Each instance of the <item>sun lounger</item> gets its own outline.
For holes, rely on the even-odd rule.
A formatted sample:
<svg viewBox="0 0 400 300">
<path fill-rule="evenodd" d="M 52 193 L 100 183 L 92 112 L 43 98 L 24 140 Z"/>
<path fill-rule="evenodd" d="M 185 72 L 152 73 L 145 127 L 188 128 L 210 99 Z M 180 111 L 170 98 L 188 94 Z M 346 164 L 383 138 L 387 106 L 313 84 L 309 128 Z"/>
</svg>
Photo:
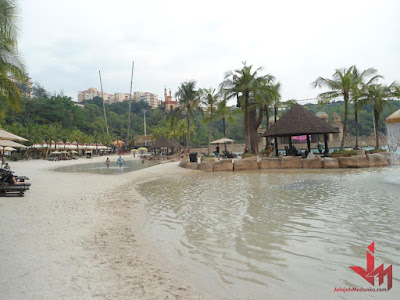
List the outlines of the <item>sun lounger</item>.
<svg viewBox="0 0 400 300">
<path fill-rule="evenodd" d="M 15 176 L 10 172 L 5 172 L 3 171 L 0 176 L 0 196 L 4 197 L 11 196 L 20 196 L 20 197 L 24 196 L 25 191 L 29 190 L 30 185 L 32 184 L 25 182 L 25 180 L 29 180 L 29 178 L 25 176 Z M 13 177 L 14 178 L 16 183 L 14 183 Z"/>
<path fill-rule="evenodd" d="M 4 197 L 11 196 L 20 196 L 20 197 L 24 196 L 25 191 L 29 190 L 29 188 L 31 184 L 30 183 L 18 184 L 10 184 L 6 182 L 0 182 L 0 196 Z"/>
</svg>

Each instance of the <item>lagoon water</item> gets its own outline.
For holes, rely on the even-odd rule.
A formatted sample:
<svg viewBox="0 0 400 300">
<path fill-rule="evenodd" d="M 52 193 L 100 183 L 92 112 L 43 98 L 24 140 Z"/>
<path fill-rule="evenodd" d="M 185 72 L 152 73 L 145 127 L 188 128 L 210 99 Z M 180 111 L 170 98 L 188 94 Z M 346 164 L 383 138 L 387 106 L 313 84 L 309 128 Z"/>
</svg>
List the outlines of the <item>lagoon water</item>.
<svg viewBox="0 0 400 300">
<path fill-rule="evenodd" d="M 149 161 L 145 160 L 142 164 L 142 161 L 138 159 L 136 160 L 126 160 L 121 168 L 117 164 L 115 158 L 111 163 L 108 169 L 105 163 L 105 157 L 104 162 L 88 163 L 83 164 L 79 164 L 57 168 L 55 171 L 62 172 L 92 173 L 101 174 L 112 175 L 130 172 L 138 170 L 152 166 L 158 163 L 156 162 Z"/>
<path fill-rule="evenodd" d="M 280 170 L 244 172 L 198 173 L 172 176 L 141 184 L 139 191 L 148 199 L 147 208 L 148 217 L 144 227 L 144 236 L 158 246 L 162 255 L 185 276 L 189 277 L 201 288 L 219 297 L 231 299 L 315 299 L 339 297 L 346 299 L 351 295 L 334 293 L 335 287 L 372 287 L 369 283 L 348 267 L 356 265 L 366 269 L 366 249 L 371 243 L 375 242 L 375 266 L 393 264 L 393 289 L 385 293 L 352 293 L 352 297 L 367 299 L 398 299 L 400 294 L 400 168 L 377 168 L 365 170 Z M 386 288 L 387 278 L 381 287 Z"/>
</svg>

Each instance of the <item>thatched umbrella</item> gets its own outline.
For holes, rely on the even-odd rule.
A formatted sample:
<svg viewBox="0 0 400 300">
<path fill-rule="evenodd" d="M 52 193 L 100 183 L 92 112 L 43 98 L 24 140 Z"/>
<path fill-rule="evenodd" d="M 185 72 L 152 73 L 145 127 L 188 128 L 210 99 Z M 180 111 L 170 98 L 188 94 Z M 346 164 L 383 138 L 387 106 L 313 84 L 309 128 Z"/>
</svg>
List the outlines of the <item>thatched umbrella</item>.
<svg viewBox="0 0 400 300">
<path fill-rule="evenodd" d="M 328 133 L 337 133 L 340 131 L 322 120 L 299 104 L 295 104 L 274 124 L 267 130 L 266 130 L 262 136 L 267 137 L 289 137 L 289 143 L 291 148 L 291 137 L 293 136 L 306 135 L 308 152 L 311 152 L 309 134 L 323 134 L 325 143 L 325 155 L 329 153 L 328 142 Z M 276 154 L 278 157 L 278 146 L 276 142 L 275 149 Z"/>
</svg>

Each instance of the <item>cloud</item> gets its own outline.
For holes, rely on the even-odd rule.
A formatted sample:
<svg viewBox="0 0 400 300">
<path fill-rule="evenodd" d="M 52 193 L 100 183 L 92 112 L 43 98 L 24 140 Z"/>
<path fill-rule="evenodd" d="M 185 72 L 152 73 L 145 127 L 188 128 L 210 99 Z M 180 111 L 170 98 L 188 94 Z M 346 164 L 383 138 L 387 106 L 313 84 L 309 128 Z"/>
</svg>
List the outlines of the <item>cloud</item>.
<svg viewBox="0 0 400 300">
<path fill-rule="evenodd" d="M 28 70 L 34 81 L 41 82 L 49 91 L 58 91 L 62 89 L 76 100 L 77 91 L 99 86 L 98 71 L 102 71 L 105 92 L 129 92 L 131 60 L 135 61 L 134 90 L 154 92 L 162 96 L 164 85 L 174 91 L 181 82 L 193 79 L 202 87 L 217 87 L 227 70 L 239 68 L 244 60 L 257 67 L 263 66 L 265 72 L 273 74 L 282 83 L 282 99 L 298 99 L 315 97 L 319 91 L 310 88 L 310 83 L 319 76 L 329 77 L 335 69 L 356 64 L 360 69 L 374 67 L 390 82 L 399 78 L 400 61 L 399 57 L 400 41 L 397 37 L 400 27 L 397 16 L 400 6 L 397 1 L 306 1 L 236 1 L 144 1 L 40 0 L 22 2 L 23 33 L 20 44 L 20 51 L 28 64 Z"/>
</svg>

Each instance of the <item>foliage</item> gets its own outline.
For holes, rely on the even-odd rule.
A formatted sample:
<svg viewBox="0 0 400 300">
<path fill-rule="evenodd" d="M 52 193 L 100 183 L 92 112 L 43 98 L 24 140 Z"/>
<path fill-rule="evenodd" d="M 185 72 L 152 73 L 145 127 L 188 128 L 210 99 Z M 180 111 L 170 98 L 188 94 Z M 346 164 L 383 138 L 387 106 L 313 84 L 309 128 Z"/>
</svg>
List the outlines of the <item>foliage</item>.
<svg viewBox="0 0 400 300">
<path fill-rule="evenodd" d="M 338 155 L 342 157 L 348 157 L 357 155 L 357 152 L 354 150 L 346 150 L 342 149 L 340 150 L 336 150 L 331 154 L 334 155 Z"/>
<path fill-rule="evenodd" d="M 19 29 L 18 18 L 18 9 L 16 1 L 8 0 L 0 0 L 0 118 L 3 118 L 8 107 L 15 111 L 19 111 L 23 100 L 22 95 L 18 87 L 17 81 L 24 82 L 25 78 L 25 73 L 24 66 L 18 54 L 17 43 Z M 9 77 L 11 76 L 15 79 L 13 80 Z"/>
</svg>

